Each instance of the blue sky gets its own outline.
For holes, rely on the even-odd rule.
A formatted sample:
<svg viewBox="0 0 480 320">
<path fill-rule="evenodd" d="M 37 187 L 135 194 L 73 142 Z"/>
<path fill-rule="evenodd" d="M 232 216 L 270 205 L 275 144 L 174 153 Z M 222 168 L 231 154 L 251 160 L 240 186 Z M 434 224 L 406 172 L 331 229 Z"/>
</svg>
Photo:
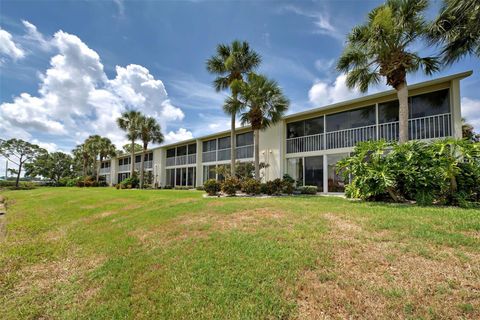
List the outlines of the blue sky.
<svg viewBox="0 0 480 320">
<path fill-rule="evenodd" d="M 216 93 L 210 84 L 215 77 L 206 71 L 205 62 L 214 52 L 217 44 L 238 39 L 247 41 L 264 58 L 259 71 L 277 80 L 291 101 L 290 113 L 299 111 L 358 96 L 358 92 L 346 90 L 343 75 L 335 71 L 334 64 L 342 50 L 344 37 L 354 25 L 363 22 L 368 12 L 381 1 L 257 1 L 86 1 L 8 1 L 0 0 L 0 138 L 18 137 L 33 141 L 50 150 L 69 151 L 90 134 L 101 134 L 109 137 L 120 147 L 125 140 L 122 133 L 115 125 L 115 117 L 126 108 L 134 108 L 156 117 L 161 123 L 168 142 L 228 129 L 229 121 L 220 109 L 226 93 Z M 464 115 L 480 130 L 480 82 L 478 58 L 468 57 L 438 73 L 435 77 L 473 69 L 474 75 L 462 81 L 461 88 Z M 419 74 L 409 76 L 409 84 L 430 78 Z M 433 16 L 438 8 L 438 2 L 432 2 L 428 15 Z M 433 51 L 420 44 L 417 49 L 421 52 Z M 385 85 L 371 91 L 384 90 Z"/>
</svg>

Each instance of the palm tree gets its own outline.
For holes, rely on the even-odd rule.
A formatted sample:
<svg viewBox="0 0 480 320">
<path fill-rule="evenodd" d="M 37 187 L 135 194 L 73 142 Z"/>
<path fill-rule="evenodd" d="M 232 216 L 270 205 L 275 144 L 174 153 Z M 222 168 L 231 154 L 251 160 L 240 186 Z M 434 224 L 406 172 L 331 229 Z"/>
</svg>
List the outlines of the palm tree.
<svg viewBox="0 0 480 320">
<path fill-rule="evenodd" d="M 213 82 L 216 92 L 230 88 L 232 94 L 231 99 L 236 101 L 240 88 L 245 76 L 259 66 L 261 62 L 261 58 L 259 54 L 252 50 L 246 41 L 241 42 L 235 39 L 230 45 L 226 44 L 219 44 L 216 50 L 216 54 L 206 61 L 207 69 L 210 73 L 219 75 Z M 236 116 L 240 111 L 237 107 L 240 105 L 234 103 L 231 105 L 224 104 L 223 111 L 231 116 L 231 175 L 235 176 L 236 145 L 235 140 L 235 128 Z"/>
<path fill-rule="evenodd" d="M 161 127 L 153 117 L 142 117 L 140 120 L 140 133 L 139 138 L 142 140 L 143 144 L 140 177 L 140 188 L 143 188 L 144 184 L 144 163 L 146 152 L 149 142 L 156 143 L 161 143 L 164 141 L 164 137 L 161 131 Z"/>
<path fill-rule="evenodd" d="M 443 47 L 442 50 L 442 60 L 447 64 L 451 64 L 467 54 L 480 56 L 480 2 L 477 0 L 444 0 L 439 16 L 434 20 L 430 27 L 430 37 L 433 43 L 441 43 Z"/>
<path fill-rule="evenodd" d="M 130 176 L 133 177 L 135 171 L 134 167 L 135 161 L 135 141 L 139 138 L 140 124 L 139 126 L 140 119 L 144 116 L 140 112 L 132 110 L 122 113 L 121 117 L 117 119 L 117 123 L 120 128 L 126 132 L 127 139 L 131 141 L 131 171 Z"/>
<path fill-rule="evenodd" d="M 111 142 L 111 140 L 105 137 L 101 137 L 99 144 L 98 155 L 100 163 L 101 164 L 104 159 L 108 157 L 112 157 L 116 155 L 116 149 L 115 145 Z M 97 184 L 99 180 L 100 170 L 100 164 L 97 168 Z"/>
<path fill-rule="evenodd" d="M 102 137 L 98 135 L 91 135 L 86 139 L 84 143 L 89 154 L 91 159 L 93 159 L 93 172 L 95 173 L 97 183 L 99 180 L 99 167 L 100 167 L 97 162 L 98 156 L 100 152 L 102 141 Z"/>
<path fill-rule="evenodd" d="M 278 122 L 289 107 L 289 100 L 283 94 L 281 89 L 275 81 L 271 80 L 264 76 L 251 73 L 248 76 L 248 81 L 242 85 L 237 100 L 232 97 L 227 98 L 225 104 L 234 106 L 241 105 L 244 111 L 241 115 L 242 124 L 250 124 L 254 133 L 254 145 L 255 179 L 260 180 L 259 142 L 259 132 Z"/>
<path fill-rule="evenodd" d="M 348 36 L 346 46 L 337 64 L 337 70 L 347 73 L 346 83 L 349 88 L 357 87 L 365 93 L 370 85 L 379 83 L 381 77 L 386 77 L 386 84 L 392 86 L 397 92 L 399 103 L 399 142 L 404 144 L 408 139 L 408 91 L 406 77 L 408 73 L 415 72 L 421 68 L 428 76 L 439 69 L 439 63 L 437 57 L 422 57 L 409 49 L 415 41 L 424 36 L 427 28 L 422 14 L 427 7 L 427 0 L 387 0 L 386 3 L 374 9 L 369 13 L 367 23 L 354 27 Z"/>
<path fill-rule="evenodd" d="M 87 169 L 87 168 L 91 162 L 92 158 L 91 157 L 91 153 L 86 143 L 84 142 L 85 143 L 76 146 L 72 151 L 74 155 L 75 160 L 77 163 L 81 163 L 82 169 L 82 174 L 84 178 L 84 182 L 86 181 Z"/>
</svg>

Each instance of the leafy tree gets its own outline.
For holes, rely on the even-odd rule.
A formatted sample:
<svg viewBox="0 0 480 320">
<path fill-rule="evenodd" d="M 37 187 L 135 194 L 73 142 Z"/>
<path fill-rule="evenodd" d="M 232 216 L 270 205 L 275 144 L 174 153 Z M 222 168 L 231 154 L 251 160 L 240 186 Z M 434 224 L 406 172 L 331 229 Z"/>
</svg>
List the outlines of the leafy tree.
<svg viewBox="0 0 480 320">
<path fill-rule="evenodd" d="M 127 144 L 126 143 L 118 153 L 123 154 L 123 153 L 128 154 L 132 153 L 131 152 L 131 147 L 132 147 L 130 143 Z M 135 143 L 134 146 L 134 152 L 137 153 L 142 151 L 142 146 L 139 144 Z"/>
<path fill-rule="evenodd" d="M 244 111 L 241 115 L 242 124 L 250 124 L 254 133 L 254 152 L 255 174 L 255 179 L 260 180 L 259 140 L 259 132 L 278 122 L 289 107 L 289 100 L 284 96 L 280 87 L 276 82 L 262 75 L 258 75 L 251 72 L 248 76 L 248 81 L 242 84 L 238 100 L 231 97 L 227 98 L 226 105 L 240 103 L 243 107 Z"/>
<path fill-rule="evenodd" d="M 97 168 L 99 168 L 98 161 L 98 156 L 100 152 L 102 145 L 102 137 L 98 135 L 91 135 L 84 141 L 87 150 L 90 154 L 90 158 L 93 159 L 93 173 L 94 171 L 96 178 L 97 183 L 99 179 L 99 171 L 97 171 Z"/>
<path fill-rule="evenodd" d="M 131 154 L 131 176 L 133 176 L 135 171 L 134 165 L 135 163 L 135 141 L 139 138 L 140 130 L 140 121 L 143 116 L 140 112 L 131 110 L 123 113 L 120 118 L 117 119 L 117 123 L 120 129 L 124 130 L 126 132 L 126 136 L 131 142 L 131 146 L 130 150 Z"/>
<path fill-rule="evenodd" d="M 77 166 L 77 165 L 82 168 L 82 175 L 84 178 L 84 182 L 86 181 L 86 177 L 88 173 L 88 169 L 92 164 L 94 161 L 91 151 L 86 143 L 84 141 L 84 143 L 77 145 L 72 151 L 72 152 L 74 156 L 74 165 Z"/>
<path fill-rule="evenodd" d="M 241 85 L 246 75 L 257 68 L 261 62 L 261 58 L 259 54 L 252 50 L 247 42 L 235 40 L 230 45 L 226 44 L 219 44 L 216 50 L 216 54 L 207 60 L 207 69 L 210 73 L 219 75 L 214 81 L 214 87 L 217 92 L 230 88 L 232 94 L 231 97 L 232 103 L 226 104 L 223 107 L 225 113 L 229 114 L 231 118 L 231 176 L 235 176 L 236 147 L 235 138 L 235 127 L 236 117 L 240 111 L 241 105 L 237 99 Z"/>
<path fill-rule="evenodd" d="M 480 142 L 480 134 L 479 134 L 474 131 L 474 127 L 470 124 L 463 118 L 462 119 L 462 137 L 473 142 Z"/>
<path fill-rule="evenodd" d="M 14 139 L 6 140 L 0 139 L 0 155 L 4 156 L 8 160 L 18 166 L 16 170 L 17 175 L 16 180 L 15 187 L 18 188 L 19 184 L 20 176 L 24 165 L 34 160 L 39 156 L 47 152 L 47 151 L 41 148 L 37 145 L 30 143 L 20 139 Z"/>
<path fill-rule="evenodd" d="M 430 37 L 433 43 L 441 43 L 442 47 L 442 59 L 446 64 L 450 64 L 456 61 L 466 55 L 475 55 L 480 57 L 480 1 L 476 0 L 444 0 L 443 5 L 438 16 L 433 22 L 430 27 Z"/>
<path fill-rule="evenodd" d="M 98 152 L 99 164 L 101 164 L 103 160 L 110 157 L 114 157 L 116 154 L 116 150 L 115 146 L 111 141 L 111 140 L 105 137 L 101 137 L 101 138 L 99 142 L 99 147 Z M 100 165 L 98 165 L 97 170 L 97 184 L 99 180 L 100 170 Z"/>
<path fill-rule="evenodd" d="M 61 152 L 55 152 L 51 153 L 45 153 L 40 155 L 33 161 L 25 165 L 26 173 L 25 171 L 26 176 L 34 177 L 41 176 L 53 180 L 58 185 L 59 180 L 63 178 L 71 177 L 73 174 L 72 168 L 73 166 L 73 158 L 69 155 L 65 153 Z"/>
<path fill-rule="evenodd" d="M 337 64 L 337 69 L 347 74 L 346 84 L 350 88 L 358 87 L 362 92 L 366 92 L 370 85 L 379 83 L 381 77 L 386 78 L 386 83 L 396 89 L 399 102 L 399 142 L 404 144 L 408 139 L 408 92 L 406 75 L 422 69 L 428 76 L 439 69 L 439 63 L 437 57 L 421 57 L 411 49 L 415 41 L 426 35 L 427 27 L 422 14 L 428 6 L 427 0 L 387 0 L 386 3 L 374 9 L 369 13 L 367 22 L 353 28 L 347 39 L 347 44 Z"/>
<path fill-rule="evenodd" d="M 140 188 L 144 188 L 144 162 L 147 149 L 150 142 L 155 143 L 161 143 L 164 141 L 164 137 L 161 131 L 160 125 L 157 122 L 153 117 L 142 117 L 140 121 L 140 132 L 139 137 L 143 144 L 142 153 L 141 165 L 140 180 Z"/>
</svg>

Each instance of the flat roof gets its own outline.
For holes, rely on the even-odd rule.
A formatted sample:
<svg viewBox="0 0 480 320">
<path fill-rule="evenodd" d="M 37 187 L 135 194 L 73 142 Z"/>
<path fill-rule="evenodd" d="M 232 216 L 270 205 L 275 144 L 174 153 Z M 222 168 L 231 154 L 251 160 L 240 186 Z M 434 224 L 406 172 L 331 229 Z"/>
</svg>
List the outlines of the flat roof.
<svg viewBox="0 0 480 320">
<path fill-rule="evenodd" d="M 315 108 L 287 115 L 281 119 L 284 120 L 300 116 L 311 114 L 352 104 L 364 102 L 369 100 L 381 98 L 396 93 L 394 89 L 385 91 L 368 95 L 357 98 Z M 424 87 L 452 81 L 452 80 L 465 78 L 473 74 L 472 69 L 464 72 L 454 74 L 443 77 L 408 85 L 408 90 L 413 90 Z M 227 130 L 210 134 L 194 138 L 152 148 L 148 151 L 164 148 L 167 148 L 194 142 L 198 140 L 203 140 L 216 137 L 222 135 L 229 134 L 232 130 Z M 236 131 L 242 131 L 251 127 L 249 126 L 236 127 Z"/>
</svg>

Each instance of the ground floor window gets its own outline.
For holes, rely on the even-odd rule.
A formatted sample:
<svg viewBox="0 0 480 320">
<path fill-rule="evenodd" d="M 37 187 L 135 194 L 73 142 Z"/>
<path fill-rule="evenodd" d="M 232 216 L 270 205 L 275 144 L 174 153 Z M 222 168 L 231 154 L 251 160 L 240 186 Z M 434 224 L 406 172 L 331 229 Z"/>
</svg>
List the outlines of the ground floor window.
<svg viewBox="0 0 480 320">
<path fill-rule="evenodd" d="M 313 157 L 305 157 L 304 160 L 305 164 L 304 175 L 304 181 L 305 185 L 317 186 L 319 192 L 323 192 L 323 156 L 315 156 Z"/>
<path fill-rule="evenodd" d="M 337 174 L 336 169 L 336 163 L 341 160 L 349 156 L 349 153 L 343 153 L 339 154 L 327 155 L 328 167 L 328 192 L 345 192 L 345 181 L 341 175 Z"/>
<path fill-rule="evenodd" d="M 130 177 L 130 173 L 118 173 L 118 179 L 117 183 L 119 183 L 126 179 Z"/>
<path fill-rule="evenodd" d="M 180 168 L 166 169 L 166 186 L 172 186 L 170 187 L 179 186 L 187 186 L 196 187 L 196 167 L 183 167 L 185 168 Z"/>
<path fill-rule="evenodd" d="M 210 179 L 216 179 L 216 165 L 206 165 L 208 166 L 203 166 L 203 182 Z"/>
<path fill-rule="evenodd" d="M 303 178 L 303 158 L 288 158 L 287 161 L 287 174 L 291 176 L 296 182 L 297 187 L 298 186 L 303 186 L 304 183 Z"/>
</svg>

